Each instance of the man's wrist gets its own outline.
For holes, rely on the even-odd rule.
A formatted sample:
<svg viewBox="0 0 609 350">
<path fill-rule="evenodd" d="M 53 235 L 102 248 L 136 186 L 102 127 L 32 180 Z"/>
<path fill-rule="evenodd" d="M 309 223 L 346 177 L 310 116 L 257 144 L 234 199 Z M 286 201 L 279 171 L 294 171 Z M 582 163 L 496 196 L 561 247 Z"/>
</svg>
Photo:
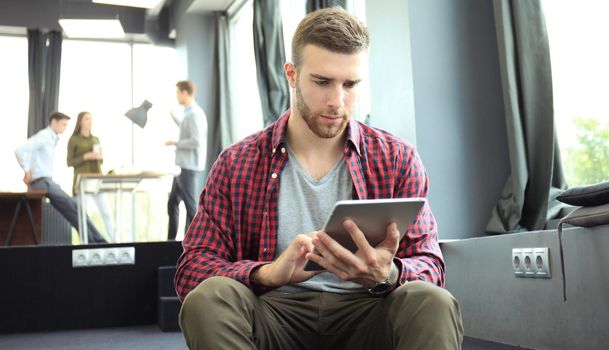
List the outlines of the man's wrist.
<svg viewBox="0 0 609 350">
<path fill-rule="evenodd" d="M 271 275 L 269 273 L 270 264 L 264 264 L 257 267 L 252 271 L 251 276 L 250 278 L 252 282 L 257 284 L 260 285 L 268 287 L 273 287 L 271 279 L 267 276 Z"/>
<path fill-rule="evenodd" d="M 388 277 L 372 286 L 368 290 L 369 293 L 375 296 L 380 296 L 384 295 L 388 293 L 394 289 L 399 280 L 399 275 L 400 275 L 398 267 L 394 261 L 392 261 L 391 266 L 390 272 Z"/>
</svg>

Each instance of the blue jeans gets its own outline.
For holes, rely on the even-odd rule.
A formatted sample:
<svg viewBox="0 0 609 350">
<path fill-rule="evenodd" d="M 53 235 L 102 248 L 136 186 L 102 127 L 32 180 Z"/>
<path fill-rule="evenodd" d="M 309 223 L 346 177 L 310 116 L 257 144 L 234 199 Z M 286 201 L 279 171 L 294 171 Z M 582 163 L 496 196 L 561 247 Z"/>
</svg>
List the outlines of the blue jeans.
<svg viewBox="0 0 609 350">
<path fill-rule="evenodd" d="M 195 171 L 182 168 L 180 174 L 174 177 L 170 194 L 169 193 L 168 208 L 169 221 L 168 230 L 168 240 L 174 240 L 177 234 L 179 221 L 179 205 L 181 201 L 184 201 L 187 213 L 186 229 L 190 225 L 197 211 L 197 202 L 201 191 L 205 173 L 204 171 Z"/>
<path fill-rule="evenodd" d="M 60 214 L 75 228 L 78 230 L 78 211 L 77 202 L 60 188 L 52 179 L 44 177 L 34 180 L 29 186 L 30 189 L 37 189 L 47 191 L 47 197 L 50 201 L 52 206 L 57 209 Z M 87 225 L 88 239 L 89 243 L 105 243 L 107 242 L 92 223 L 88 217 L 87 219 Z"/>
</svg>

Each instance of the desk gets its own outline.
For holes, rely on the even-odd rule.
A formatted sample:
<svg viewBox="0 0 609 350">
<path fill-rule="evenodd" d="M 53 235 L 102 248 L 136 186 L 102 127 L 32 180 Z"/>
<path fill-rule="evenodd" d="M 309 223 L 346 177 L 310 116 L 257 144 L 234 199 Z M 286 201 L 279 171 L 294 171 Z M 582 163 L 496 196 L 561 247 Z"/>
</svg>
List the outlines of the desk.
<svg viewBox="0 0 609 350">
<path fill-rule="evenodd" d="M 122 217 L 124 210 L 123 193 L 128 193 L 131 198 L 131 222 L 130 233 L 131 241 L 135 242 L 135 202 L 133 194 L 136 191 L 148 180 L 159 180 L 166 174 L 147 172 L 138 174 L 122 175 L 80 174 L 77 179 L 77 187 L 79 195 L 78 206 L 79 229 L 81 244 L 88 244 L 87 225 L 86 226 L 87 213 L 86 207 L 87 203 L 87 195 L 102 192 L 111 192 L 115 193 L 117 198 L 114 218 L 117 231 L 115 238 L 118 242 L 119 233 L 124 234 L 127 230 L 124 226 Z"/>
<path fill-rule="evenodd" d="M 46 191 L 33 190 L 26 192 L 0 192 L 0 243 L 6 246 L 11 245 L 20 245 L 39 244 L 42 239 L 42 232 L 43 224 L 42 220 L 43 214 L 42 208 Z"/>
</svg>

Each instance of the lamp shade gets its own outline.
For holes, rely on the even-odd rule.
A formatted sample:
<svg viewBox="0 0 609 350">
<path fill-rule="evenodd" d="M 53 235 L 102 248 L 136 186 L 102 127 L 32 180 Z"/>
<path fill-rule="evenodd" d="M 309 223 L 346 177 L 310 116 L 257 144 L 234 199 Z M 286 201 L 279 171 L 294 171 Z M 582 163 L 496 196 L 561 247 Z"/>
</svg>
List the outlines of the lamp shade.
<svg viewBox="0 0 609 350">
<path fill-rule="evenodd" d="M 146 100 L 145 99 L 139 107 L 135 107 L 126 112 L 125 115 L 128 118 L 135 124 L 143 128 L 144 128 L 147 122 L 147 114 L 148 110 L 152 107 L 152 103 Z"/>
</svg>

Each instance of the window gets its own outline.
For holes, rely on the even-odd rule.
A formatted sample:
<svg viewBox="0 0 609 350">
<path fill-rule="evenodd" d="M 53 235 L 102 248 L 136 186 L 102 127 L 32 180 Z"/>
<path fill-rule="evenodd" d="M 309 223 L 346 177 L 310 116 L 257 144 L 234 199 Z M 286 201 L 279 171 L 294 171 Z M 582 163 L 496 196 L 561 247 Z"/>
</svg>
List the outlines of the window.
<svg viewBox="0 0 609 350">
<path fill-rule="evenodd" d="M 248 1 L 230 21 L 229 26 L 231 49 L 230 47 L 231 65 L 229 68 L 233 70 L 230 75 L 232 80 L 231 87 L 232 99 L 231 97 L 232 108 L 235 117 L 236 133 L 237 141 L 263 128 L 263 119 L 257 79 L 256 66 L 253 39 L 253 1 Z"/>
<path fill-rule="evenodd" d="M 181 71 L 181 64 L 177 56 L 175 49 L 167 47 L 159 47 L 147 44 L 134 44 L 133 49 L 133 85 L 134 105 L 138 106 L 145 100 L 150 101 L 153 106 L 148 112 L 148 120 L 144 130 L 133 124 L 134 129 L 134 157 L 135 165 L 140 169 L 170 172 L 173 168 L 175 153 L 173 148 L 164 145 L 164 140 L 178 140 L 179 130 L 170 116 L 170 112 L 179 113 L 181 109 L 176 100 L 176 83 L 183 78 Z"/>
<path fill-rule="evenodd" d="M 5 103 L 1 104 L 3 110 L 0 117 L 3 132 L 0 138 L 0 164 L 4 164 L 0 175 L 0 191 L 23 191 L 27 188 L 22 181 L 23 172 L 16 160 L 14 150 L 26 141 L 27 133 L 29 96 L 28 77 L 28 49 L 27 38 L 23 36 L 0 36 L 0 52 L 7 53 L 2 55 L 2 63 L 0 67 L 0 95 Z"/>
<path fill-rule="evenodd" d="M 72 186 L 73 170 L 67 167 L 66 161 L 68 140 L 73 131 L 78 113 L 82 111 L 89 111 L 93 119 L 93 134 L 99 137 L 104 157 L 102 168 L 104 172 L 131 164 L 131 122 L 122 115 L 131 107 L 131 49 L 129 44 L 124 43 L 72 40 L 64 40 L 62 46 L 62 56 L 59 101 L 59 110 L 72 117 L 66 131 L 56 149 L 54 172 L 54 178 L 67 193 L 71 193 Z"/>
<path fill-rule="evenodd" d="M 93 118 L 93 133 L 100 138 L 104 156 L 103 173 L 113 170 L 128 171 L 157 171 L 171 173 L 174 167 L 174 148 L 164 146 L 164 141 L 178 138 L 178 130 L 170 116 L 170 111 L 177 108 L 175 83 L 180 79 L 181 68 L 175 49 L 143 44 L 77 40 L 63 40 L 59 104 L 59 109 L 72 117 L 67 130 L 56 150 L 55 178 L 65 191 L 71 194 L 73 170 L 66 165 L 67 142 L 74 128 L 76 117 L 80 111 L 90 111 Z M 135 207 L 137 220 L 136 241 L 165 240 L 167 220 L 166 210 L 167 194 L 171 185 L 171 178 L 167 177 L 160 182 L 148 183 L 153 187 L 148 191 L 136 194 Z M 146 99 L 154 105 L 148 112 L 148 120 L 145 128 L 141 129 L 123 115 L 133 106 L 139 106 Z M 100 216 L 95 211 L 90 215 L 97 227 L 103 227 Z M 126 228 L 130 222 L 118 224 Z"/>
<path fill-rule="evenodd" d="M 606 19 L 606 15 L 609 11 L 609 4 L 604 1 L 589 0 L 572 2 L 546 0 L 543 3 L 550 46 L 555 116 L 556 125 L 566 179 L 570 187 L 574 186 L 595 183 L 609 179 L 609 109 L 606 102 L 609 91 L 609 46 L 605 44 L 609 30 L 609 23 Z"/>
</svg>

